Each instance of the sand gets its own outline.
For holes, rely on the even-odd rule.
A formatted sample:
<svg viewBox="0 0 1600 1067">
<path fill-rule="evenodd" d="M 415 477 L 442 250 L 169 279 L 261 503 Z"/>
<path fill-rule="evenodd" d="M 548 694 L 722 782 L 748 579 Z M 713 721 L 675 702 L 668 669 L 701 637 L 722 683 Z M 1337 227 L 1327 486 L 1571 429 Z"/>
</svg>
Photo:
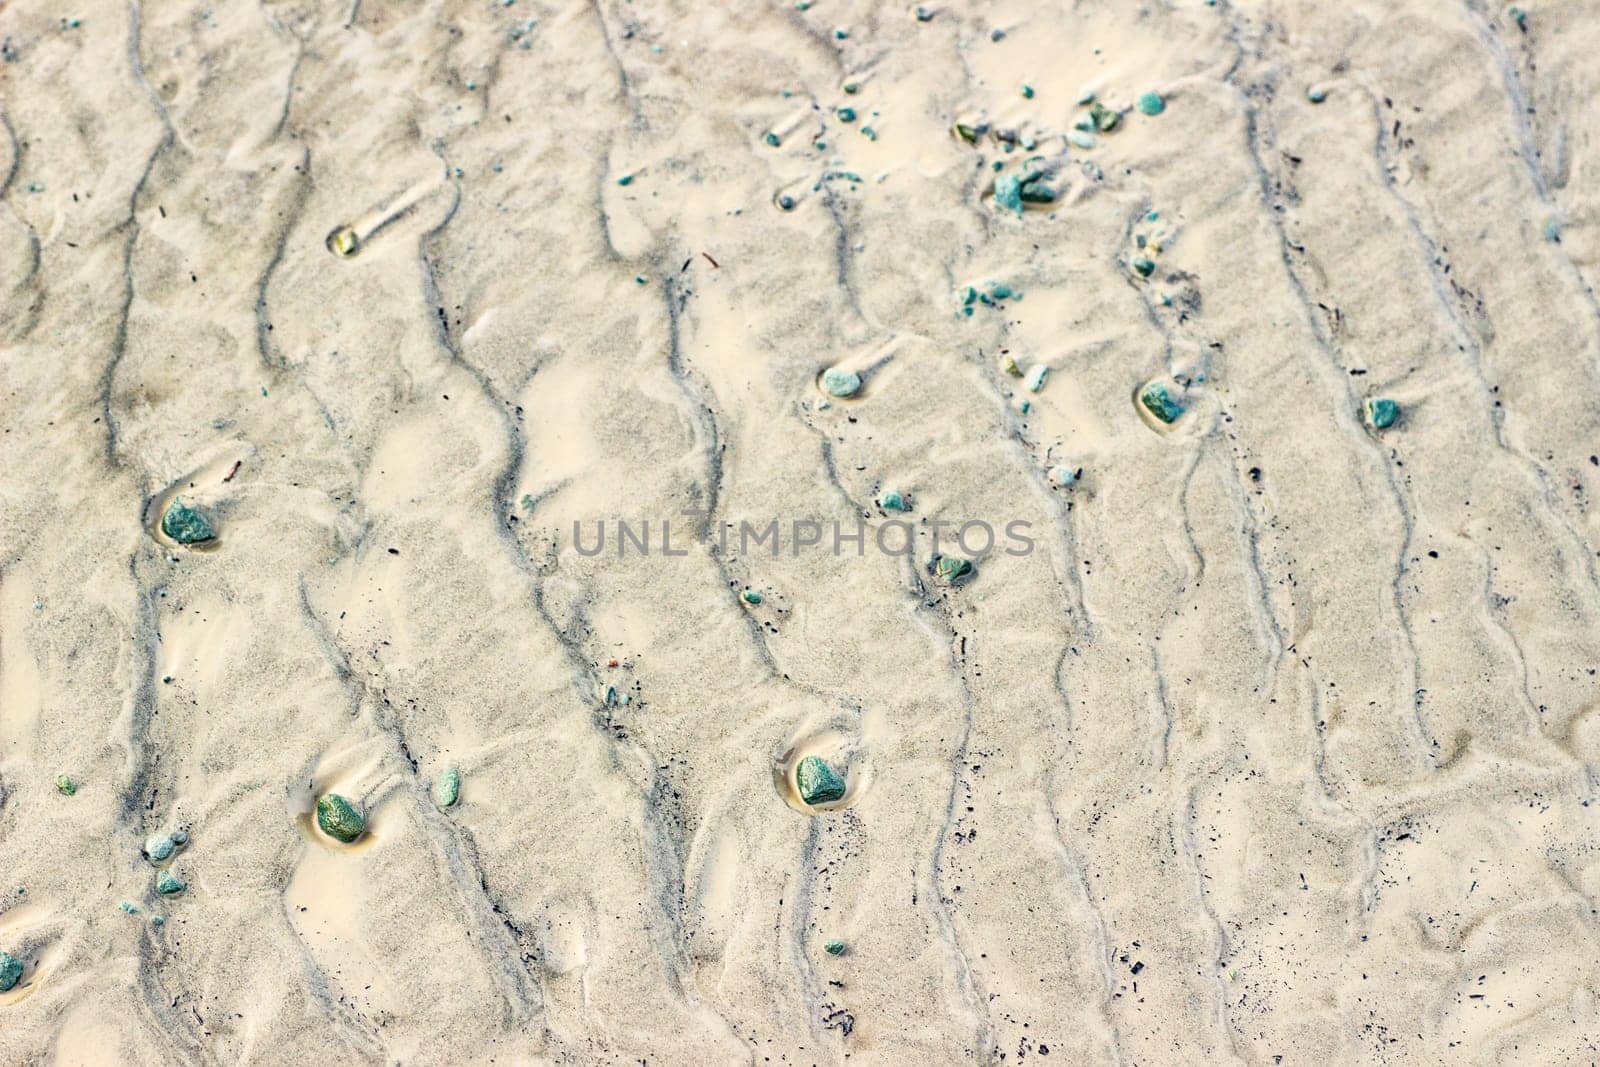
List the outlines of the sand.
<svg viewBox="0 0 1600 1067">
<path fill-rule="evenodd" d="M 24 969 L 0 1003 L 3 1064 L 1595 1063 L 1600 1054 L 1600 362 L 1600 9 L 1592 2 L 1246 0 L 963 5 L 372 0 L 220 4 L 9 1 L 0 18 L 0 944 Z M 348 845 L 319 830 L 313 807 L 335 792 L 364 820 Z M 808 805 L 795 772 L 815 755 L 845 792 Z M 180 501 L 216 535 L 184 545 L 162 519 Z M 618 519 L 651 548 L 618 552 Z"/>
</svg>

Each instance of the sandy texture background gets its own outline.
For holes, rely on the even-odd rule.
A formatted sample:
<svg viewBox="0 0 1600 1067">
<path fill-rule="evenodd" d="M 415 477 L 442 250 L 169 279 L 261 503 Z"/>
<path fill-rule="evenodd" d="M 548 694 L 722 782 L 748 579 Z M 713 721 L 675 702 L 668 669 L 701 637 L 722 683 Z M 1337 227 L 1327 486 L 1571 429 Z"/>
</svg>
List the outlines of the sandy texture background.
<svg viewBox="0 0 1600 1067">
<path fill-rule="evenodd" d="M 1600 517 L 1589 501 L 1600 484 L 1600 5 L 1584 0 L 1506 10 L 1473 0 L 1257 0 L 903 5 L 459 0 L 221 3 L 9 0 L 0 11 L 0 944 L 24 969 L 0 1001 L 0 1063 L 352 1063 L 1593 1063 L 1600 1054 Z M 746 521 L 914 522 L 914 556 L 726 549 L 580 556 L 571 526 L 621 518 L 711 534 Z M 931 574 L 933 522 L 1031 523 L 1035 551 L 972 550 L 975 572 L 953 586 Z M 351 797 L 368 819 L 356 845 L 329 842 L 306 814 L 324 791 Z M 802 755 L 825 758 L 850 784 L 843 801 L 808 809 L 790 779 Z M 177 497 L 215 523 L 215 542 L 183 548 L 157 532 Z M 1134 391 L 1154 379 L 1186 410 L 1169 429 L 1140 413 Z M 818 388 L 828 367 L 863 375 L 853 399 Z M 141 849 L 178 830 L 189 842 L 158 868 Z M 457 767 L 460 803 L 436 805 L 433 781 Z M 1400 404 L 1394 426 L 1370 425 L 1372 398 Z"/>
</svg>

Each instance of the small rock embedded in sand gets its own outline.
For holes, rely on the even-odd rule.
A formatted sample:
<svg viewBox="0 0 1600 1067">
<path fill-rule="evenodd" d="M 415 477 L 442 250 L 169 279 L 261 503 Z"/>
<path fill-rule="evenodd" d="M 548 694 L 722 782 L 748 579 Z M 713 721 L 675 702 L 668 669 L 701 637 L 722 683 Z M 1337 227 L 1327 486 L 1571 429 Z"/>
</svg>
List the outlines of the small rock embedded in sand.
<svg viewBox="0 0 1600 1067">
<path fill-rule="evenodd" d="M 365 831 L 365 819 L 359 810 L 340 794 L 328 793 L 318 798 L 316 806 L 316 817 L 319 828 L 330 837 L 345 843 L 355 842 Z"/>
<path fill-rule="evenodd" d="M 165 925 L 165 921 L 164 917 L 158 915 L 152 917 L 151 921 L 152 925 L 159 928 Z"/>
<path fill-rule="evenodd" d="M 1146 116 L 1156 116 L 1162 114 L 1165 109 L 1165 100 L 1159 92 L 1149 91 L 1139 96 L 1136 102 L 1137 109 Z"/>
<path fill-rule="evenodd" d="M 1325 89 L 1318 87 L 1312 87 L 1308 89 L 1307 96 L 1310 103 L 1315 104 L 1321 104 L 1327 99 L 1327 93 Z"/>
<path fill-rule="evenodd" d="M 327 246 L 331 252 L 342 258 L 349 258 L 355 255 L 359 249 L 359 238 L 354 229 L 348 226 L 344 226 L 335 230 L 327 239 Z"/>
<path fill-rule="evenodd" d="M 1097 141 L 1093 134 L 1084 131 L 1074 130 L 1068 132 L 1067 137 L 1068 142 L 1075 147 L 1085 150 L 1093 149 L 1096 145 Z"/>
<path fill-rule="evenodd" d="M 1184 407 L 1172 398 L 1164 384 L 1157 382 L 1148 383 L 1139 393 L 1139 402 L 1153 417 L 1162 423 L 1169 425 L 1175 422 L 1184 412 Z"/>
<path fill-rule="evenodd" d="M 1023 377 L 1023 372 L 1020 367 L 1014 356 L 1008 353 L 1004 353 L 1000 359 L 1000 365 L 1002 370 L 1008 375 L 1019 378 Z"/>
<path fill-rule="evenodd" d="M 995 203 L 1003 209 L 1012 211 L 1020 217 L 1023 212 L 1022 189 L 1023 181 L 1019 176 L 1012 174 L 1002 174 L 995 177 L 993 185 Z"/>
<path fill-rule="evenodd" d="M 1032 392 L 1037 393 L 1041 391 L 1049 372 L 1049 367 L 1044 364 L 1035 364 L 1030 368 L 1025 381 L 1026 387 Z"/>
<path fill-rule="evenodd" d="M 961 557 L 951 556 L 941 556 L 935 561 L 934 572 L 938 579 L 947 584 L 954 585 L 971 575 L 973 568 L 971 561 Z"/>
<path fill-rule="evenodd" d="M 176 895 L 185 891 L 187 884 L 178 878 L 171 871 L 162 871 L 158 877 L 155 888 L 157 893 L 164 895 Z"/>
<path fill-rule="evenodd" d="M 752 605 L 760 605 L 764 599 L 761 593 L 753 589 L 746 588 L 741 593 L 741 599 L 746 603 Z"/>
<path fill-rule="evenodd" d="M 154 863 L 164 862 L 173 856 L 177 850 L 187 843 L 188 837 L 186 833 L 179 831 L 169 835 L 153 835 L 146 840 L 143 850 L 146 859 Z"/>
<path fill-rule="evenodd" d="M 1057 196 L 1055 189 L 1044 183 L 1043 178 L 1036 178 L 1022 183 L 1019 194 L 1021 200 L 1026 203 L 1053 203 Z"/>
<path fill-rule="evenodd" d="M 1114 110 L 1097 101 L 1090 105 L 1089 118 L 1095 130 L 1101 133 L 1108 133 L 1115 129 L 1120 121 L 1120 114 Z"/>
<path fill-rule="evenodd" d="M 1081 468 L 1072 468 L 1064 466 L 1056 466 L 1050 471 L 1051 480 L 1061 487 L 1069 487 L 1077 482 L 1081 472 Z"/>
<path fill-rule="evenodd" d="M 162 532 L 177 543 L 187 545 L 210 541 L 216 538 L 215 530 L 205 515 L 176 498 L 168 507 L 163 516 L 161 523 Z"/>
<path fill-rule="evenodd" d="M 796 780 L 802 799 L 808 806 L 840 800 L 846 793 L 846 784 L 822 758 L 815 756 L 808 756 L 801 761 L 797 769 Z"/>
<path fill-rule="evenodd" d="M 128 901 L 123 901 L 119 906 L 124 913 L 131 915 L 138 914 L 140 908 Z"/>
<path fill-rule="evenodd" d="M 55 780 L 55 786 L 60 794 L 69 797 L 75 795 L 77 788 L 75 781 L 69 776 L 65 774 L 59 774 Z"/>
<path fill-rule="evenodd" d="M 24 968 L 22 962 L 17 959 L 4 950 L 0 950 L 0 992 L 5 992 L 15 987 L 22 975 Z"/>
<path fill-rule="evenodd" d="M 824 947 L 824 951 L 833 956 L 840 956 L 844 954 L 846 950 L 845 942 L 835 939 L 827 941 Z"/>
<path fill-rule="evenodd" d="M 1142 277 L 1148 278 L 1153 274 L 1156 265 L 1153 261 L 1146 257 L 1136 257 L 1131 264 L 1132 268 Z"/>
<path fill-rule="evenodd" d="M 836 398 L 849 398 L 855 396 L 862 386 L 862 380 L 859 374 L 831 367 L 822 375 L 822 385 L 825 392 Z"/>
<path fill-rule="evenodd" d="M 911 510 L 902 493 L 898 490 L 887 490 L 879 497 L 879 504 L 883 509 L 903 512 L 907 512 Z"/>
<path fill-rule="evenodd" d="M 1379 430 L 1388 429 L 1398 421 L 1401 411 L 1397 402 L 1387 398 L 1376 398 L 1368 401 L 1367 405 L 1369 421 L 1374 428 Z"/>
<path fill-rule="evenodd" d="M 461 775 L 459 769 L 452 767 L 441 772 L 435 786 L 434 799 L 436 806 L 442 809 L 453 807 L 459 800 L 461 784 Z"/>
<path fill-rule="evenodd" d="M 840 121 L 846 123 L 850 123 L 855 121 L 857 115 L 854 109 L 846 106 L 838 108 L 836 114 Z"/>
<path fill-rule="evenodd" d="M 781 139 L 775 132 L 767 132 L 763 139 L 768 146 L 775 147 L 781 145 Z"/>
</svg>

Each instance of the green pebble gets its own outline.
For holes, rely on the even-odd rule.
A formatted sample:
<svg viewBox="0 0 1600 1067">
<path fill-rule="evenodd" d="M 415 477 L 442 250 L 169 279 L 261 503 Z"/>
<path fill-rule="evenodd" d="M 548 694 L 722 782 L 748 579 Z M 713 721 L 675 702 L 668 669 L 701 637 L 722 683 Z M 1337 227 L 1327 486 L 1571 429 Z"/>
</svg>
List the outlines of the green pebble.
<svg viewBox="0 0 1600 1067">
<path fill-rule="evenodd" d="M 970 126 L 958 123 L 953 127 L 958 137 L 969 144 L 975 144 L 978 136 L 976 129 Z"/>
<path fill-rule="evenodd" d="M 1057 192 L 1037 179 L 1033 181 L 1024 183 L 1020 190 L 1020 199 L 1025 202 L 1036 203 L 1052 203 L 1056 198 Z"/>
<path fill-rule="evenodd" d="M 1170 396 L 1165 386 L 1160 383 L 1150 383 L 1140 392 L 1139 401 L 1151 415 L 1164 424 L 1171 424 L 1184 413 L 1184 408 Z"/>
<path fill-rule="evenodd" d="M 860 129 L 860 134 L 875 142 L 877 138 L 877 133 L 873 127 L 864 125 Z"/>
<path fill-rule="evenodd" d="M 631 184 L 633 180 L 633 176 L 630 174 L 625 174 L 618 177 L 616 181 L 619 186 L 625 187 Z"/>
<path fill-rule="evenodd" d="M 1096 130 L 1102 133 L 1110 132 L 1119 124 L 1120 116 L 1118 112 L 1099 102 L 1095 102 L 1090 107 L 1089 116 Z"/>
<path fill-rule="evenodd" d="M 1018 175 L 997 175 L 993 184 L 995 203 L 1002 208 L 1012 211 L 1020 217 L 1024 211 L 1021 192 L 1023 182 Z"/>
<path fill-rule="evenodd" d="M 1141 277 L 1149 277 L 1155 271 L 1155 265 L 1153 261 L 1145 257 L 1137 257 L 1132 262 L 1132 267 Z"/>
<path fill-rule="evenodd" d="M 1313 104 L 1320 104 L 1326 100 L 1327 94 L 1324 89 L 1314 87 L 1308 90 L 1307 95 L 1309 102 Z"/>
<path fill-rule="evenodd" d="M 177 543 L 186 545 L 211 541 L 217 536 L 209 520 L 200 512 L 175 499 L 169 506 L 163 516 L 161 526 L 163 533 Z"/>
<path fill-rule="evenodd" d="M 119 906 L 122 911 L 126 914 L 132 915 L 139 913 L 139 908 L 130 902 L 124 901 Z"/>
<path fill-rule="evenodd" d="M 1400 417 L 1400 407 L 1394 400 L 1385 398 L 1377 398 L 1368 401 L 1368 414 L 1373 427 L 1380 430 L 1387 429 L 1394 425 Z"/>
<path fill-rule="evenodd" d="M 1553 219 L 1547 221 L 1544 230 L 1544 234 L 1547 241 L 1554 242 L 1558 242 L 1560 238 L 1560 233 L 1559 224 Z"/>
<path fill-rule="evenodd" d="M 461 784 L 461 775 L 459 769 L 452 767 L 441 772 L 435 785 L 434 798 L 436 804 L 440 809 L 453 807 L 459 801 Z"/>
<path fill-rule="evenodd" d="M 1147 116 L 1156 116 L 1162 114 L 1165 109 L 1165 102 L 1161 94 L 1153 91 L 1148 91 L 1139 96 L 1136 102 L 1136 106 L 1141 113 Z"/>
<path fill-rule="evenodd" d="M 344 226 L 334 232 L 328 239 L 328 246 L 331 251 L 343 258 L 348 258 L 354 255 L 359 249 L 359 238 L 353 229 L 348 226 Z"/>
<path fill-rule="evenodd" d="M 911 510 L 902 493 L 897 490 L 887 490 L 880 496 L 879 503 L 883 509 L 903 512 L 907 512 Z"/>
<path fill-rule="evenodd" d="M 847 123 L 854 122 L 857 116 L 855 110 L 849 107 L 842 107 L 837 110 L 837 115 L 840 121 Z"/>
<path fill-rule="evenodd" d="M 164 917 L 157 915 L 159 916 L 153 916 L 151 920 L 152 926 L 161 927 L 165 925 L 165 921 Z"/>
<path fill-rule="evenodd" d="M 162 871 L 156 882 L 156 892 L 163 895 L 174 895 L 182 893 L 187 887 L 186 883 L 179 879 L 169 871 Z"/>
<path fill-rule="evenodd" d="M 365 830 L 365 818 L 347 799 L 338 794 L 330 793 L 317 798 L 316 817 L 319 828 L 330 837 L 345 843 L 354 842 Z"/>
<path fill-rule="evenodd" d="M 939 579 L 949 584 L 953 584 L 970 575 L 973 569 L 971 561 L 960 557 L 948 556 L 940 556 L 935 565 L 935 572 Z"/>
<path fill-rule="evenodd" d="M 1088 150 L 1096 147 L 1097 141 L 1093 134 L 1078 130 L 1068 131 L 1066 136 L 1069 143 L 1078 149 Z"/>
<path fill-rule="evenodd" d="M 69 776 L 65 774 L 59 774 L 55 780 L 55 785 L 59 793 L 65 796 L 73 796 L 77 790 L 77 786 L 74 780 Z"/>
<path fill-rule="evenodd" d="M 848 94 L 856 94 L 859 90 L 859 84 L 853 81 L 844 83 L 842 87 L 844 92 Z"/>
<path fill-rule="evenodd" d="M 844 954 L 846 950 L 846 946 L 843 941 L 834 939 L 827 942 L 824 946 L 824 951 L 833 956 L 840 956 Z"/>
<path fill-rule="evenodd" d="M 1034 90 L 1030 85 L 1024 84 L 1021 87 L 1021 95 L 1026 99 L 1031 99 L 1036 95 Z"/>
<path fill-rule="evenodd" d="M 809 805 L 837 801 L 846 794 L 846 784 L 823 759 L 816 756 L 807 756 L 801 762 L 797 770 L 797 782 L 802 799 Z"/>
<path fill-rule="evenodd" d="M 147 839 L 144 846 L 144 854 L 150 861 L 159 863 L 169 859 L 177 848 L 177 844 L 171 836 L 165 835 L 156 835 Z"/>
<path fill-rule="evenodd" d="M 5 992 L 15 987 L 22 975 L 24 969 L 22 963 L 6 951 L 0 950 L 0 992 Z"/>
<path fill-rule="evenodd" d="M 746 603 L 752 605 L 758 605 L 762 603 L 764 598 L 760 592 L 747 588 L 741 592 L 741 599 Z"/>
<path fill-rule="evenodd" d="M 854 396 L 861 388 L 862 380 L 859 374 L 831 367 L 822 375 L 822 386 L 829 395 L 839 398 L 848 398 Z"/>
<path fill-rule="evenodd" d="M 1012 296 L 1013 291 L 1010 286 L 1004 283 L 992 283 L 989 294 L 992 299 L 999 300 L 1007 299 Z"/>
<path fill-rule="evenodd" d="M 977 293 L 975 287 L 967 286 L 962 291 L 962 302 L 964 306 L 973 304 L 977 297 Z"/>
<path fill-rule="evenodd" d="M 844 28 L 837 28 L 834 32 L 834 36 L 836 39 L 843 40 L 849 38 L 849 31 Z"/>
</svg>

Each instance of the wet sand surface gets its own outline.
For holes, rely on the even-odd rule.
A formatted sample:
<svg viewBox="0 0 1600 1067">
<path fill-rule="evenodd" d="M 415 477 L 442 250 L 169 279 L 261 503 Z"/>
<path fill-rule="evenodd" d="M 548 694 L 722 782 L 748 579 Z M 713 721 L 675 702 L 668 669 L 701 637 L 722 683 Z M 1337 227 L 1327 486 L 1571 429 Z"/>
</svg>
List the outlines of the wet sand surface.
<svg viewBox="0 0 1600 1067">
<path fill-rule="evenodd" d="M 0 999 L 0 1063 L 1594 1063 L 1600 1054 L 1600 401 L 1600 8 L 1591 0 L 1505 9 L 1465 0 L 930 5 L 430 0 L 221 4 L 10 1 L 0 15 L 0 945 L 23 969 Z M 314 807 L 333 792 L 363 821 L 348 845 L 319 830 Z M 651 529 L 650 552 L 617 551 L 616 520 Z M 579 552 L 573 525 L 612 532 L 600 554 Z M 794 550 L 793 520 L 816 521 L 823 543 Z M 737 535 L 779 521 L 778 551 Z"/>
</svg>

